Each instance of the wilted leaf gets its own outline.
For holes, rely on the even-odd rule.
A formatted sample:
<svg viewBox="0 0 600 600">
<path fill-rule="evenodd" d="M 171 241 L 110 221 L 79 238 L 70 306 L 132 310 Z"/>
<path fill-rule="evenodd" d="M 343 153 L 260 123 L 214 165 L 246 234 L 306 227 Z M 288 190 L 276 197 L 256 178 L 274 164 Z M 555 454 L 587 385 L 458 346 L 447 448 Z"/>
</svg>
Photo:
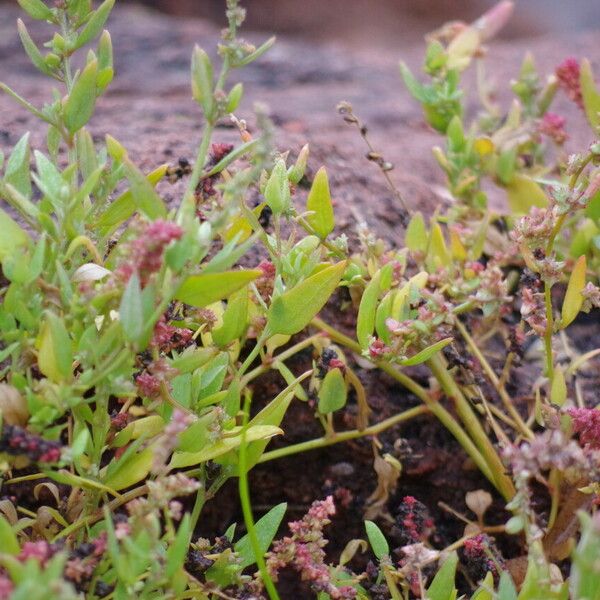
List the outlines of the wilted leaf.
<svg viewBox="0 0 600 600">
<path fill-rule="evenodd" d="M 466 504 L 472 512 L 476 515 L 479 520 L 482 520 L 485 513 L 491 505 L 492 501 L 492 497 L 489 492 L 480 489 L 466 493 L 465 500 Z"/>
</svg>

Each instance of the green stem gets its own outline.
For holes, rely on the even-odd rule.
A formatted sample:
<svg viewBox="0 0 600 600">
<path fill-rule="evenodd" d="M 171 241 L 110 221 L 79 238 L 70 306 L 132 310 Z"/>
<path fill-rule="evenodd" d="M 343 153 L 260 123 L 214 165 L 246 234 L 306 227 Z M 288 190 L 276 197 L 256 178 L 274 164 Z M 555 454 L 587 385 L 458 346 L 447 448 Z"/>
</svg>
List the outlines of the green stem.
<svg viewBox="0 0 600 600">
<path fill-rule="evenodd" d="M 250 407 L 250 394 L 246 394 L 244 405 L 244 419 L 243 428 L 241 434 L 241 444 L 239 450 L 239 495 L 244 519 L 256 562 L 259 569 L 262 580 L 271 600 L 280 600 L 278 593 L 268 572 L 253 518 L 248 479 L 247 447 L 246 436 L 249 421 Z"/>
<path fill-rule="evenodd" d="M 462 323 L 457 318 L 456 326 L 472 353 L 481 365 L 491 382 L 494 386 L 507 410 L 513 419 L 519 430 L 522 435 L 529 439 L 533 439 L 534 435 L 515 408 L 509 396 L 489 363 L 479 348 Z"/>
<path fill-rule="evenodd" d="M 460 424 L 440 403 L 432 398 L 426 389 L 421 386 L 411 378 L 400 371 L 389 363 L 371 361 L 380 369 L 392 377 L 408 390 L 420 399 L 442 424 L 455 438 L 484 475 L 489 480 L 496 486 L 495 478 L 487 461 Z M 331 339 L 345 346 L 358 354 L 362 354 L 362 349 L 358 343 L 333 328 L 320 319 L 314 318 L 311 323 L 316 327 L 326 332 Z"/>
<path fill-rule="evenodd" d="M 443 358 L 438 353 L 426 362 L 428 366 L 447 396 L 453 400 L 458 414 L 467 431 L 484 457 L 492 476 L 491 480 L 506 499 L 510 500 L 515 494 L 515 490 L 511 480 L 505 475 L 505 468 L 493 445 L 485 432 L 467 400 L 447 369 Z"/>
<path fill-rule="evenodd" d="M 431 411 L 424 404 L 407 410 L 382 421 L 363 430 L 354 430 L 336 433 L 332 436 L 326 436 L 303 442 L 268 452 L 264 453 L 261 457 L 258 462 L 262 463 L 292 455 L 329 446 L 335 444 L 358 438 L 377 435 L 390 428 L 400 423 L 404 422 Z"/>
</svg>

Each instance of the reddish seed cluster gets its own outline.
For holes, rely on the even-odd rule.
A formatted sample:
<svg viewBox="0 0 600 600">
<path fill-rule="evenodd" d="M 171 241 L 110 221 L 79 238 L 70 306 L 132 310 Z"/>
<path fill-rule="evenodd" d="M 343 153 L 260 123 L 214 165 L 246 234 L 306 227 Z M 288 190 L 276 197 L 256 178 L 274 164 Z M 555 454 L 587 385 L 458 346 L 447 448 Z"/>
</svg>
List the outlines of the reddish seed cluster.
<svg viewBox="0 0 600 600">
<path fill-rule="evenodd" d="M 274 281 L 276 273 L 276 268 L 274 264 L 267 260 L 263 260 L 256 266 L 257 270 L 261 271 L 262 275 L 254 281 L 255 285 L 262 299 L 267 303 L 273 291 Z"/>
<path fill-rule="evenodd" d="M 569 138 L 565 130 L 566 119 L 558 114 L 550 112 L 547 112 L 540 121 L 538 125 L 538 132 L 550 138 L 558 145 L 561 145 Z"/>
<path fill-rule="evenodd" d="M 370 357 L 374 359 L 378 359 L 382 357 L 386 354 L 390 352 L 391 350 L 382 340 L 378 338 L 373 341 L 369 346 L 368 350 Z"/>
<path fill-rule="evenodd" d="M 138 273 L 142 287 L 146 284 L 150 276 L 161 268 L 163 260 L 164 251 L 171 242 L 181 239 L 184 230 L 178 225 L 172 222 L 161 220 L 157 220 L 148 224 L 136 239 L 129 244 L 127 260 L 120 264 L 116 271 L 120 279 L 127 282 L 134 273 Z"/>
<path fill-rule="evenodd" d="M 433 521 L 426 506 L 418 500 L 412 496 L 405 496 L 397 510 L 396 517 L 396 530 L 400 532 L 402 546 L 416 543 L 426 541 L 432 532 L 434 525 Z"/>
<path fill-rule="evenodd" d="M 148 365 L 147 369 L 136 376 L 135 381 L 138 391 L 140 395 L 149 398 L 156 398 L 160 396 L 162 383 L 167 383 L 179 372 L 170 366 L 164 358 L 161 358 Z"/>
<path fill-rule="evenodd" d="M 70 554 L 64 569 L 64 577 L 73 584 L 78 591 L 83 592 L 87 590 L 97 567 L 107 548 L 107 538 L 105 532 L 93 540 L 78 545 Z"/>
<path fill-rule="evenodd" d="M 600 410 L 593 408 L 572 408 L 567 411 L 573 421 L 573 429 L 578 436 L 583 447 L 596 450 L 600 449 Z"/>
<path fill-rule="evenodd" d="M 504 562 L 502 557 L 496 547 L 492 538 L 485 534 L 480 534 L 465 541 L 463 549 L 463 553 L 468 570 L 472 577 L 477 581 L 481 580 L 490 571 L 496 579 L 499 575 L 499 569 L 502 569 Z"/>
<path fill-rule="evenodd" d="M 178 328 L 168 324 L 163 315 L 156 324 L 154 330 L 151 345 L 156 346 L 161 352 L 166 354 L 174 350 L 179 350 L 188 346 L 191 342 L 193 334 L 191 330 L 184 328 Z"/>
<path fill-rule="evenodd" d="M 2 434 L 0 438 L 0 451 L 13 455 L 26 455 L 30 460 L 40 463 L 55 463 L 60 460 L 62 447 L 58 442 L 49 441 L 28 432 L 24 429 L 18 426 L 5 424 L 2 430 Z"/>
<path fill-rule="evenodd" d="M 322 535 L 323 528 L 330 523 L 330 518 L 335 512 L 335 507 L 332 496 L 328 496 L 326 500 L 314 502 L 308 512 L 301 520 L 288 523 L 292 535 L 275 542 L 273 546 L 273 551 L 269 554 L 267 565 L 272 576 L 276 579 L 279 570 L 291 565 L 300 574 L 302 579 L 309 582 L 315 592 L 326 592 L 333 600 L 350 600 L 356 598 L 356 590 L 350 586 L 344 586 L 338 587 L 331 581 L 329 568 L 325 562 L 325 553 L 323 549 L 327 542 Z"/>
<path fill-rule="evenodd" d="M 583 100 L 580 81 L 580 66 L 578 60 L 571 57 L 566 59 L 557 67 L 555 72 L 559 82 L 560 87 L 564 90 L 568 97 L 581 108 L 583 108 Z"/>
</svg>

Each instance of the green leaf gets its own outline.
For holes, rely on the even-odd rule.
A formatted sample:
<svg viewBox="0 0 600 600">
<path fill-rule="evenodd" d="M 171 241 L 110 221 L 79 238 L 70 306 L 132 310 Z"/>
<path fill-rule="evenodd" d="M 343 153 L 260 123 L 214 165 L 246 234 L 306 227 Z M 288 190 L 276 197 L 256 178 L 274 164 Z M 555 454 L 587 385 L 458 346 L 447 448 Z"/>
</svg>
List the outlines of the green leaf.
<svg viewBox="0 0 600 600">
<path fill-rule="evenodd" d="M 428 235 L 424 219 L 420 212 L 415 212 L 411 219 L 406 230 L 405 239 L 405 245 L 413 252 L 425 252 L 428 244 Z"/>
<path fill-rule="evenodd" d="M 246 288 L 244 287 L 230 297 L 225 311 L 222 318 L 223 322 L 221 327 L 211 332 L 213 340 L 218 346 L 222 347 L 226 346 L 234 340 L 240 338 L 244 333 L 248 324 L 248 293 Z"/>
<path fill-rule="evenodd" d="M 8 521 L 4 516 L 0 516 L 0 544 L 3 553 L 6 553 L 11 555 L 15 555 L 19 554 L 20 550 L 19 544 L 15 533 L 12 527 Z"/>
<path fill-rule="evenodd" d="M 554 370 L 551 384 L 550 395 L 551 403 L 559 407 L 563 406 L 567 398 L 567 388 L 564 373 L 560 365 L 557 365 Z"/>
<path fill-rule="evenodd" d="M 119 316 L 126 339 L 131 342 L 137 342 L 141 337 L 144 330 L 144 320 L 141 287 L 139 277 L 137 273 L 133 273 L 129 280 L 122 296 L 119 311 Z"/>
<path fill-rule="evenodd" d="M 430 272 L 434 272 L 440 267 L 446 267 L 452 264 L 452 257 L 447 247 L 441 227 L 438 223 L 434 223 L 431 230 L 427 255 L 427 267 Z"/>
<path fill-rule="evenodd" d="M 192 92 L 193 98 L 202 108 L 207 119 L 211 118 L 214 107 L 213 72 L 212 62 L 206 52 L 196 45 L 192 53 L 191 70 Z"/>
<path fill-rule="evenodd" d="M 103 236 L 109 235 L 119 226 L 133 215 L 137 206 L 130 188 L 113 201 L 104 213 L 103 213 L 96 222 L 96 228 L 98 228 Z M 167 163 L 150 172 L 146 177 L 147 180 L 153 188 L 164 176 L 168 168 Z"/>
<path fill-rule="evenodd" d="M 305 218 L 315 232 L 321 239 L 325 239 L 333 230 L 335 225 L 334 213 L 332 205 L 328 177 L 325 168 L 321 167 L 317 172 L 313 181 L 307 200 L 307 210 L 312 212 Z"/>
<path fill-rule="evenodd" d="M 506 187 L 508 203 L 510 210 L 513 215 L 527 215 L 532 207 L 544 207 L 548 205 L 548 200 L 543 190 L 535 181 L 524 175 L 516 174 Z"/>
<path fill-rule="evenodd" d="M 511 577 L 509 573 L 504 570 L 500 575 L 500 579 L 498 589 L 498 600 L 517 600 L 517 592 Z"/>
<path fill-rule="evenodd" d="M 16 252 L 20 252 L 19 248 L 26 247 L 30 244 L 30 239 L 28 235 L 9 214 L 0 208 L 0 261 Z"/>
<path fill-rule="evenodd" d="M 255 523 L 255 530 L 258 538 L 260 550 L 263 554 L 267 552 L 280 526 L 287 509 L 287 503 L 282 503 L 275 506 Z M 244 569 L 257 561 L 248 535 L 244 535 L 233 547 L 240 558 L 240 568 Z"/>
<path fill-rule="evenodd" d="M 26 27 L 20 18 L 18 19 L 17 24 L 19 36 L 23 46 L 28 56 L 36 68 L 46 75 L 52 75 L 52 71 L 46 63 L 42 55 L 30 36 Z"/>
<path fill-rule="evenodd" d="M 398 363 L 404 366 L 412 366 L 420 364 L 430 359 L 435 354 L 452 342 L 453 338 L 449 337 L 439 341 L 427 347 L 408 359 L 403 360 Z"/>
<path fill-rule="evenodd" d="M 414 76 L 408 67 L 404 62 L 400 62 L 400 71 L 405 85 L 412 96 L 417 100 L 422 103 L 428 102 L 430 99 L 425 86 L 420 83 Z"/>
<path fill-rule="evenodd" d="M 471 598 L 471 600 L 494 600 L 494 577 L 491 571 L 488 571 L 484 579 L 481 583 L 479 587 L 476 591 Z"/>
<path fill-rule="evenodd" d="M 241 427 L 237 427 L 227 432 L 227 436 L 207 445 L 199 452 L 176 452 L 172 458 L 170 464 L 170 468 L 181 468 L 196 465 L 216 458 L 223 455 L 240 446 L 242 440 L 241 433 Z M 246 434 L 246 442 L 249 443 L 254 441 L 268 439 L 274 436 L 283 434 L 283 431 L 278 427 L 266 425 L 248 427 Z"/>
<path fill-rule="evenodd" d="M 210 170 L 203 174 L 202 179 L 205 179 L 221 172 L 230 164 L 252 151 L 258 144 L 259 140 L 258 139 L 254 139 L 240 145 L 232 150 L 213 167 Z"/>
<path fill-rule="evenodd" d="M 302 330 L 323 307 L 336 288 L 348 264 L 344 261 L 325 268 L 319 271 L 302 282 L 274 299 L 269 310 L 267 325 L 272 333 L 278 333 L 292 335 Z"/>
<path fill-rule="evenodd" d="M 238 107 L 242 98 L 244 89 L 242 83 L 236 83 L 232 88 L 228 94 L 227 99 L 226 105 L 226 109 L 225 109 L 227 113 L 233 113 Z"/>
<path fill-rule="evenodd" d="M 40 331 L 38 355 L 38 367 L 43 374 L 54 382 L 60 382 L 69 380 L 72 376 L 72 366 L 73 360 L 71 340 L 63 320 L 51 312 L 47 312 L 46 317 L 42 324 Z"/>
<path fill-rule="evenodd" d="M 241 60 L 234 63 L 236 67 L 242 67 L 247 65 L 256 60 L 270 49 L 274 44 L 277 39 L 273 36 L 267 40 L 253 52 L 252 52 Z"/>
<path fill-rule="evenodd" d="M 167 214 L 167 210 L 162 200 L 155 190 L 153 184 L 150 179 L 150 176 L 146 177 L 140 169 L 125 155 L 123 162 L 127 177 L 130 183 L 130 191 L 138 209 L 146 215 L 149 219 L 154 220 L 160 218 L 166 218 Z"/>
<path fill-rule="evenodd" d="M 568 285 L 563 302 L 562 309 L 562 316 L 560 326 L 563 329 L 573 322 L 581 309 L 583 302 L 582 292 L 586 285 L 586 271 L 587 267 L 586 256 L 583 255 L 579 257 L 574 266 L 570 276 Z"/>
<path fill-rule="evenodd" d="M 167 552 L 165 573 L 168 579 L 171 579 L 183 565 L 188 549 L 191 536 L 190 525 L 190 514 L 186 513 L 183 518 L 178 529 L 175 540 L 169 546 Z"/>
<path fill-rule="evenodd" d="M 99 34 L 107 20 L 116 0 L 105 0 L 96 11 L 94 11 L 91 17 L 76 39 L 75 45 L 75 49 L 79 48 L 89 42 Z"/>
<path fill-rule="evenodd" d="M 452 552 L 445 561 L 435 576 L 427 591 L 427 596 L 428 600 L 453 600 L 456 594 L 455 583 L 455 575 L 458 562 L 458 557 L 456 552 Z"/>
<path fill-rule="evenodd" d="M 390 554 L 388 542 L 379 527 L 372 521 L 366 519 L 365 523 L 365 527 L 368 539 L 372 549 L 377 559 L 380 560 L 384 557 Z"/>
<path fill-rule="evenodd" d="M 595 84 L 590 63 L 588 59 L 581 60 L 580 75 L 580 80 L 583 102 L 586 115 L 589 123 L 596 134 L 600 133 L 600 94 Z"/>
<path fill-rule="evenodd" d="M 26 198 L 31 198 L 30 157 L 29 132 L 22 137 L 14 147 L 12 152 L 6 164 L 4 179 L 5 183 L 10 184 Z"/>
<path fill-rule="evenodd" d="M 153 447 L 147 447 L 142 450 L 124 454 L 114 465 L 115 467 L 105 480 L 104 484 L 110 488 L 118 491 L 132 486 L 146 478 L 151 469 L 154 458 L 154 451 Z"/>
<path fill-rule="evenodd" d="M 273 169 L 265 187 L 264 196 L 268 205 L 272 210 L 275 215 L 279 215 L 283 213 L 289 208 L 291 200 L 290 187 L 285 163 L 282 159 L 278 159 Z"/>
<path fill-rule="evenodd" d="M 64 121 L 70 133 L 73 134 L 86 125 L 92 116 L 94 111 L 97 91 L 96 86 L 98 65 L 97 60 L 92 60 L 83 70 L 77 78 L 64 106 Z"/>
<path fill-rule="evenodd" d="M 28 13 L 33 19 L 39 20 L 54 21 L 54 16 L 51 10 L 40 0 L 17 0 L 22 9 Z"/>
<path fill-rule="evenodd" d="M 381 270 L 379 270 L 373 277 L 365 289 L 362 296 L 358 311 L 356 328 L 357 334 L 357 340 L 363 349 L 368 347 L 370 338 L 374 330 L 380 290 Z"/>
<path fill-rule="evenodd" d="M 238 271 L 228 271 L 220 273 L 213 273 L 193 275 L 187 278 L 182 284 L 175 295 L 176 299 L 196 307 L 202 308 L 219 300 L 226 298 L 263 274 L 258 270 L 240 270 Z"/>
<path fill-rule="evenodd" d="M 344 407 L 347 400 L 347 388 L 342 371 L 338 368 L 334 368 L 327 372 L 321 384 L 318 395 L 319 400 L 318 405 L 318 409 L 320 413 L 325 414 L 331 413 Z"/>
</svg>

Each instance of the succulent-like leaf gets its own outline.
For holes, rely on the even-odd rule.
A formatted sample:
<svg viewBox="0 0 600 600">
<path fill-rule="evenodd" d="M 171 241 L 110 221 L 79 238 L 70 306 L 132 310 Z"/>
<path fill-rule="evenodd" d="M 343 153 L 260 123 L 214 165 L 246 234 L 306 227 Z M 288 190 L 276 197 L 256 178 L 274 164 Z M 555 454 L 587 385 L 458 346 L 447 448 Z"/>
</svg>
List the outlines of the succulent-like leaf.
<svg viewBox="0 0 600 600">
<path fill-rule="evenodd" d="M 175 295 L 177 299 L 190 305 L 202 308 L 219 300 L 226 298 L 260 276 L 262 272 L 258 270 L 241 270 L 237 271 L 228 271 L 220 273 L 213 273 L 193 275 L 187 278 L 182 284 Z"/>
<path fill-rule="evenodd" d="M 307 199 L 307 210 L 312 212 L 306 218 L 316 234 L 322 239 L 326 238 L 333 230 L 335 225 L 335 221 L 330 192 L 328 177 L 325 168 L 321 167 L 316 174 Z"/>
</svg>

